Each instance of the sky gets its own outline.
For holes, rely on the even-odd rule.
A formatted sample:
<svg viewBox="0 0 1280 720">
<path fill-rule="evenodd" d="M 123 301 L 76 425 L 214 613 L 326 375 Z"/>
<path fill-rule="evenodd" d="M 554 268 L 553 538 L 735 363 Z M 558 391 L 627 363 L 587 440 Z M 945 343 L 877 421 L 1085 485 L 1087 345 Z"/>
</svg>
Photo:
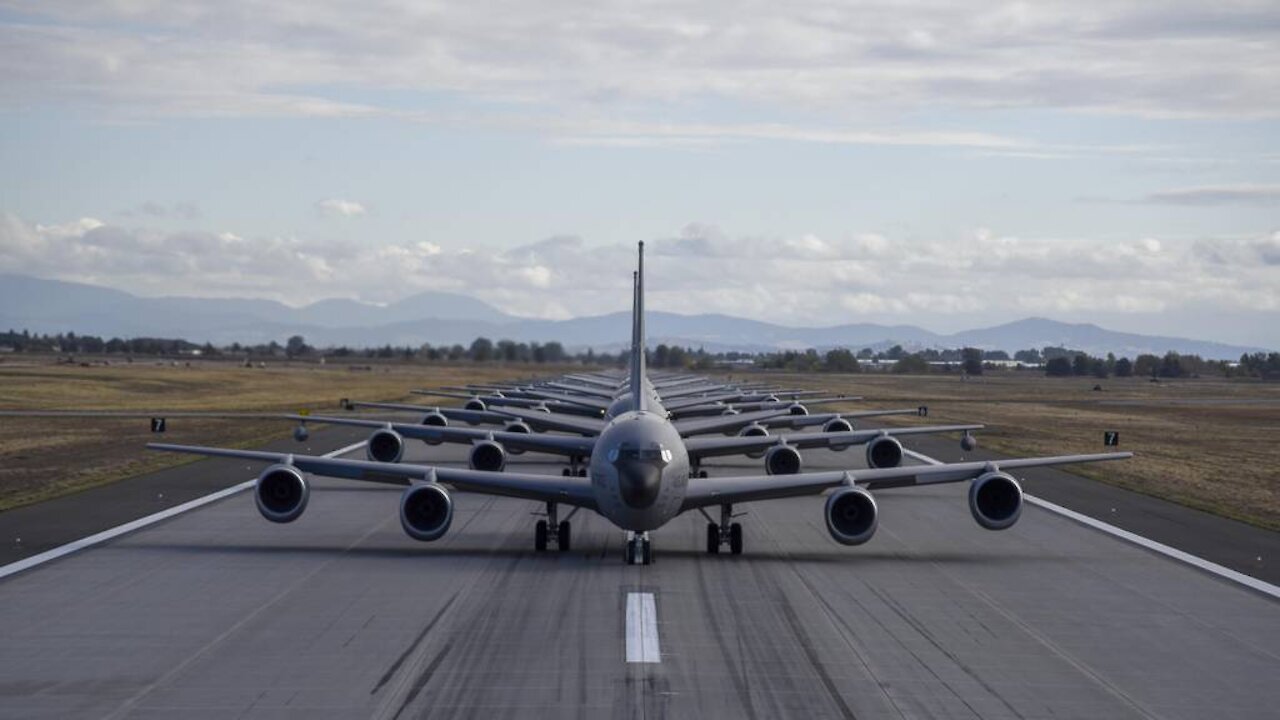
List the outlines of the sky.
<svg viewBox="0 0 1280 720">
<path fill-rule="evenodd" d="M 0 0 L 0 271 L 105 285 L 140 294 L 270 298 L 297 305 L 337 296 L 384 304 L 426 290 L 462 291 L 516 315 L 559 318 L 626 310 L 636 241 L 649 247 L 649 307 L 677 312 L 717 312 L 787 324 L 912 323 L 942 333 L 1036 316 L 1280 349 L 1280 6 L 1273 2 L 697 2 L 533 2 L 78 0 Z"/>
</svg>

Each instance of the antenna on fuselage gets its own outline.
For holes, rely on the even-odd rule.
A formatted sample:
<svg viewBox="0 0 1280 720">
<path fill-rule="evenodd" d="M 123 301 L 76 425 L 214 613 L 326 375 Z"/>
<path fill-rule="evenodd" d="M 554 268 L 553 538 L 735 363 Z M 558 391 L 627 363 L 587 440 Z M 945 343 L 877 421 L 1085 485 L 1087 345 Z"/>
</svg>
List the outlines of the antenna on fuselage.
<svg viewBox="0 0 1280 720">
<path fill-rule="evenodd" d="M 644 298 L 644 242 L 639 242 L 638 268 L 634 276 L 633 320 L 632 335 L 632 350 L 630 384 L 633 409 L 637 411 L 647 410 L 646 395 L 644 391 L 645 363 Z"/>
</svg>

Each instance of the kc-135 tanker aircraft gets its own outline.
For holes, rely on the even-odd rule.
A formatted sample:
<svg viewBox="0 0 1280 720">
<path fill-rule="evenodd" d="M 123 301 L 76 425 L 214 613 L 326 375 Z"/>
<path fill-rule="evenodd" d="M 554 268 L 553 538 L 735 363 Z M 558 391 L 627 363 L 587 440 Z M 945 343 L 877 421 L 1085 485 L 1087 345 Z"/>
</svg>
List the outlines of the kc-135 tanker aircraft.
<svg viewBox="0 0 1280 720">
<path fill-rule="evenodd" d="M 629 371 L 624 378 L 605 373 L 574 374 L 552 383 L 472 387 L 467 409 L 439 409 L 408 405 L 364 405 L 425 413 L 420 424 L 346 418 L 293 417 L 297 420 L 372 427 L 366 461 L 284 453 L 166 444 L 148 444 L 148 448 L 271 463 L 255 482 L 256 507 L 267 520 L 284 523 L 298 519 L 310 499 L 307 474 L 406 486 L 398 510 L 403 530 L 414 539 L 433 542 L 447 534 L 454 514 L 450 490 L 525 498 L 546 504 L 546 518 L 535 523 L 535 548 L 544 551 L 551 542 L 564 551 L 571 546 L 571 516 L 581 509 L 596 512 L 629 534 L 624 560 L 644 565 L 652 561 L 650 534 L 683 513 L 697 511 L 707 517 L 706 550 L 715 554 L 726 544 L 734 555 L 743 552 L 743 526 L 733 521 L 735 504 L 815 494 L 830 490 L 822 512 L 831 538 L 845 546 L 866 543 L 876 531 L 879 513 L 871 490 L 967 481 L 969 509 L 980 527 L 1004 530 L 1019 520 L 1023 501 L 1022 489 L 1010 471 L 1031 467 L 1131 458 L 1128 452 L 1039 457 L 902 467 L 902 445 L 892 436 L 926 432 L 963 431 L 963 447 L 973 448 L 972 425 L 854 430 L 855 418 L 917 410 L 811 415 L 801 401 L 802 391 L 773 391 L 748 385 L 728 386 L 685 374 L 648 377 L 645 361 L 643 244 L 639 244 L 638 268 L 633 277 L 633 318 Z M 405 437 L 431 443 L 460 442 L 472 445 L 470 469 L 400 462 Z M 866 443 L 868 469 L 802 473 L 799 447 L 843 448 Z M 561 475 L 504 472 L 506 452 L 551 452 L 569 456 L 571 466 Z M 741 454 L 765 458 L 763 475 L 708 477 L 699 462 L 707 456 Z M 769 436 L 768 427 L 800 427 L 821 424 L 822 432 Z M 503 430 L 451 427 L 449 421 L 501 425 Z M 700 437 L 708 433 L 736 433 L 736 437 Z M 558 511 L 561 504 L 573 509 L 561 520 Z M 533 430 L 574 433 L 551 436 Z M 719 523 L 707 511 L 719 507 Z"/>
</svg>

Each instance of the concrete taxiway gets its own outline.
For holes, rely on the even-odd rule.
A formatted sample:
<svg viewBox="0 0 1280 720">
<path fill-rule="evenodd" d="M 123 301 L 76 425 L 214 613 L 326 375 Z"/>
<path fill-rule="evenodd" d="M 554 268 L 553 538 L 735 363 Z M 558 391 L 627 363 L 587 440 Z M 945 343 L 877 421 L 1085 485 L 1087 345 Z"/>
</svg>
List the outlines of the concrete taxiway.
<svg viewBox="0 0 1280 720">
<path fill-rule="evenodd" d="M 639 567 L 621 564 L 622 533 L 594 514 L 576 514 L 572 552 L 533 553 L 533 502 L 458 494 L 453 529 L 437 544 L 414 543 L 398 527 L 398 489 L 318 479 L 306 515 L 283 527 L 261 520 L 246 492 L 0 581 L 0 717 L 97 718 L 457 717 L 1218 718 L 1273 718 L 1280 694 L 1280 601 L 1033 506 L 1008 532 L 984 532 L 968 516 L 963 485 L 879 492 L 881 527 L 870 544 L 846 549 L 827 538 L 818 497 L 745 505 L 746 551 L 741 557 L 705 555 L 701 515 L 684 516 L 654 534 L 655 565 Z M 258 468 L 234 461 L 204 461 L 168 471 L 217 479 L 224 486 L 252 478 Z M 809 468 L 861 465 L 860 453 L 806 452 Z M 413 446 L 410 457 L 461 462 L 461 448 Z M 526 454 L 511 469 L 558 473 L 554 460 Z M 713 473 L 758 472 L 758 462 L 743 459 L 709 465 Z"/>
</svg>

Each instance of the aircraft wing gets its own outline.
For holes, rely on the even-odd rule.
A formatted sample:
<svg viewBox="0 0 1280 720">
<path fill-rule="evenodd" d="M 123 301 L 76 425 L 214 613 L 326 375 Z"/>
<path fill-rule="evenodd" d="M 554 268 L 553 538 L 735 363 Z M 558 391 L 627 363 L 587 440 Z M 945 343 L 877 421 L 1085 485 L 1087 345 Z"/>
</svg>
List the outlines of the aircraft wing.
<svg viewBox="0 0 1280 720">
<path fill-rule="evenodd" d="M 794 417 L 799 418 L 808 416 L 792 416 L 784 409 L 763 411 L 706 417 L 694 417 L 677 420 L 672 423 L 682 437 L 735 430 L 755 422 L 760 422 L 782 417 Z"/>
<path fill-rule="evenodd" d="M 581 416 L 569 416 L 562 414 L 520 409 L 504 408 L 500 412 L 512 419 L 523 420 L 532 427 L 539 429 L 546 429 L 577 433 L 584 435 L 596 436 L 602 432 L 607 423 L 604 419 Z"/>
<path fill-rule="evenodd" d="M 482 411 L 448 407 L 439 407 L 400 403 L 391 403 L 354 401 L 350 403 L 352 407 L 367 408 L 419 413 L 423 415 L 438 412 L 449 420 L 457 420 L 470 423 L 483 423 L 502 424 L 510 421 L 510 417 L 494 411 Z"/>
<path fill-rule="evenodd" d="M 918 486 L 971 480 L 988 472 L 1013 470 L 1032 467 L 1125 459 L 1134 456 L 1130 452 L 1056 456 L 912 466 L 894 468 L 819 472 L 787 475 L 691 478 L 681 511 L 693 510 L 702 507 L 817 494 L 827 489 L 843 485 L 858 485 L 871 489 Z"/>
<path fill-rule="evenodd" d="M 304 472 L 322 476 L 405 486 L 418 482 L 438 481 L 465 492 L 516 497 L 545 502 L 558 502 L 594 510 L 596 503 L 589 479 L 522 473 L 494 472 L 422 465 L 389 463 L 272 452 L 152 443 L 147 445 L 149 449 L 290 465 Z"/>
<path fill-rule="evenodd" d="M 857 430 L 847 432 L 807 433 L 754 437 L 695 437 L 686 439 L 685 444 L 691 459 L 740 454 L 768 449 L 774 446 L 785 444 L 801 449 L 818 448 L 843 448 L 867 443 L 880 436 L 898 436 L 979 430 L 985 427 L 979 424 L 966 425 L 922 426 Z"/>
<path fill-rule="evenodd" d="M 587 437 L 547 435 L 468 428 L 431 426 L 412 423 L 399 423 L 375 420 L 318 416 L 295 416 L 285 416 L 289 419 L 326 424 L 393 430 L 403 437 L 437 442 L 468 443 L 492 439 L 507 448 L 564 455 L 590 455 L 596 439 Z"/>
</svg>

